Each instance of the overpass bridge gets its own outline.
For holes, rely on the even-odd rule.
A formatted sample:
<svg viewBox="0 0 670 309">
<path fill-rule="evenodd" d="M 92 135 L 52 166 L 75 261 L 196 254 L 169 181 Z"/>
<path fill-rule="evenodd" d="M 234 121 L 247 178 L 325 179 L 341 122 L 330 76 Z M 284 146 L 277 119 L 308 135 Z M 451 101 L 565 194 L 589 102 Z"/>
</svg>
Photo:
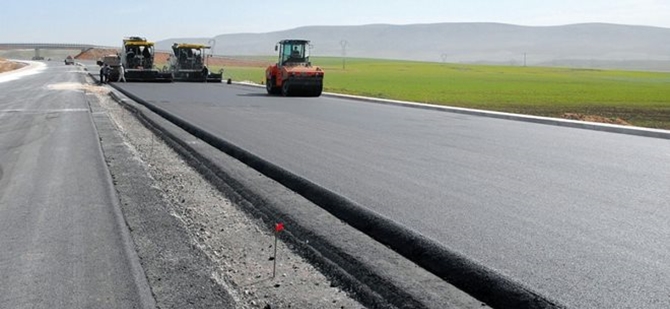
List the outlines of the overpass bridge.
<svg viewBox="0 0 670 309">
<path fill-rule="evenodd" d="M 79 50 L 83 52 L 93 48 L 101 48 L 103 49 L 118 48 L 116 47 L 103 46 L 87 44 L 67 43 L 0 43 L 0 50 L 16 50 L 35 49 L 35 54 L 34 59 L 38 59 L 41 58 L 40 51 L 44 49 L 67 50 Z"/>
</svg>

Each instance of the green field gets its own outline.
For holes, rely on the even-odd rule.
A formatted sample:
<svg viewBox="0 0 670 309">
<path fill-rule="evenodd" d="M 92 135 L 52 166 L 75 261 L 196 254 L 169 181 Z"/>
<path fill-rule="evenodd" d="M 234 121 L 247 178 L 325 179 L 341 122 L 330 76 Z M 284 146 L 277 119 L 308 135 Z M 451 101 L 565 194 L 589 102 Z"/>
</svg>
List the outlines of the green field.
<svg viewBox="0 0 670 309">
<path fill-rule="evenodd" d="M 338 58 L 312 58 L 313 63 L 322 67 L 326 72 L 325 91 L 428 103 L 544 116 L 559 117 L 565 113 L 575 113 L 622 119 L 634 125 L 647 127 L 670 129 L 670 73 L 643 72 L 535 67 L 487 66 L 365 59 L 347 59 L 346 69 L 342 69 L 342 60 Z M 247 80 L 259 83 L 264 80 L 264 68 L 226 67 L 226 76 L 235 80 Z"/>
</svg>

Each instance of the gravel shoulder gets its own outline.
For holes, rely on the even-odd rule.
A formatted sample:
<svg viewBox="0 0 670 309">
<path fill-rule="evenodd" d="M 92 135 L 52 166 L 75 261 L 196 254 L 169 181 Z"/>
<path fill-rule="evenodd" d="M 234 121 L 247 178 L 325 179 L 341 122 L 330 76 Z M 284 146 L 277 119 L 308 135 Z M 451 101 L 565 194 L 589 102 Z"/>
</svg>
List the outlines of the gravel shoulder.
<svg viewBox="0 0 670 309">
<path fill-rule="evenodd" d="M 197 269 L 209 269 L 209 278 L 230 295 L 237 308 L 483 308 L 487 306 L 381 244 L 299 195 L 185 131 L 116 91 L 104 87 L 99 99 L 102 113 L 107 114 L 122 138 L 122 144 L 132 152 L 117 157 L 129 162 L 136 161 L 136 166 L 116 170 L 122 176 L 129 170 L 144 171 L 151 181 L 139 180 L 139 184 L 149 183 L 152 190 L 160 191 L 162 213 L 168 212 L 186 231 L 191 245 L 207 257 L 206 265 Z M 277 222 L 286 222 L 286 231 L 280 234 L 276 278 L 272 278 L 273 225 Z M 139 204 L 123 202 L 122 207 L 133 236 L 141 239 L 143 232 L 135 233 L 130 217 Z M 138 252 L 145 268 L 164 256 L 143 254 L 142 241 L 135 240 Z M 160 289 L 154 287 L 161 282 L 152 279 L 147 269 L 147 275 L 160 307 Z M 147 230 L 160 229 L 158 222 L 134 224 Z M 129 193 L 131 199 L 151 190 L 136 189 Z M 188 295 L 195 291 L 177 288 L 176 292 Z M 147 220 L 152 214 L 144 214 L 138 221 Z M 136 180 L 134 175 L 125 175 L 125 179 Z"/>
<path fill-rule="evenodd" d="M 136 119 L 131 113 L 104 94 L 109 91 L 102 87 L 86 86 L 90 102 L 105 154 L 121 203 L 125 218 L 158 306 L 164 308 L 365 308 L 362 304 L 355 300 L 299 255 L 293 252 L 291 246 L 280 239 L 277 249 L 277 266 L 276 277 L 272 278 L 274 234 L 261 219 L 249 215 L 214 187 L 157 136 Z"/>
</svg>

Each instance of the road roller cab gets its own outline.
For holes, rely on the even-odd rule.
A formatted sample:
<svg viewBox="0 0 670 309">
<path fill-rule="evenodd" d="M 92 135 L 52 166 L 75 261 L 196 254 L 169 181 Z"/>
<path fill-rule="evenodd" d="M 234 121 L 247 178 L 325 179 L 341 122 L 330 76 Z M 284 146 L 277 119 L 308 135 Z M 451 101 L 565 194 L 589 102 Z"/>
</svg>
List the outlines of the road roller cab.
<svg viewBox="0 0 670 309">
<path fill-rule="evenodd" d="M 282 40 L 275 46 L 275 50 L 279 52 L 278 62 L 270 66 L 266 69 L 266 89 L 269 94 L 281 94 L 285 96 L 320 96 L 322 92 L 324 72 L 320 67 L 312 66 L 309 57 L 309 53 L 310 41 L 293 39 L 289 40 Z"/>
</svg>

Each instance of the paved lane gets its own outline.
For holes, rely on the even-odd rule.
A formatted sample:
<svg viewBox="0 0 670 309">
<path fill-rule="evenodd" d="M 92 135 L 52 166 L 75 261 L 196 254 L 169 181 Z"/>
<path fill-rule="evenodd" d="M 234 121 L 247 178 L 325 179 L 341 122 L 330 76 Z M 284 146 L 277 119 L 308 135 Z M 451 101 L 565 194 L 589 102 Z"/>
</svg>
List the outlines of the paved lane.
<svg viewBox="0 0 670 309">
<path fill-rule="evenodd" d="M 670 301 L 670 141 L 666 140 L 382 105 L 331 98 L 286 98 L 265 96 L 263 90 L 232 85 L 176 84 L 125 84 L 125 89 L 245 149 L 438 241 L 444 245 L 573 308 L 669 308 Z"/>
<path fill-rule="evenodd" d="M 124 235 L 126 227 L 118 211 L 117 201 L 101 151 L 84 92 L 76 89 L 84 80 L 84 74 L 76 67 L 53 63 L 17 79 L 0 74 L 0 249 L 0 308 L 145 308 L 153 306 L 153 301 L 138 263 L 129 257 L 133 246 Z"/>
</svg>

